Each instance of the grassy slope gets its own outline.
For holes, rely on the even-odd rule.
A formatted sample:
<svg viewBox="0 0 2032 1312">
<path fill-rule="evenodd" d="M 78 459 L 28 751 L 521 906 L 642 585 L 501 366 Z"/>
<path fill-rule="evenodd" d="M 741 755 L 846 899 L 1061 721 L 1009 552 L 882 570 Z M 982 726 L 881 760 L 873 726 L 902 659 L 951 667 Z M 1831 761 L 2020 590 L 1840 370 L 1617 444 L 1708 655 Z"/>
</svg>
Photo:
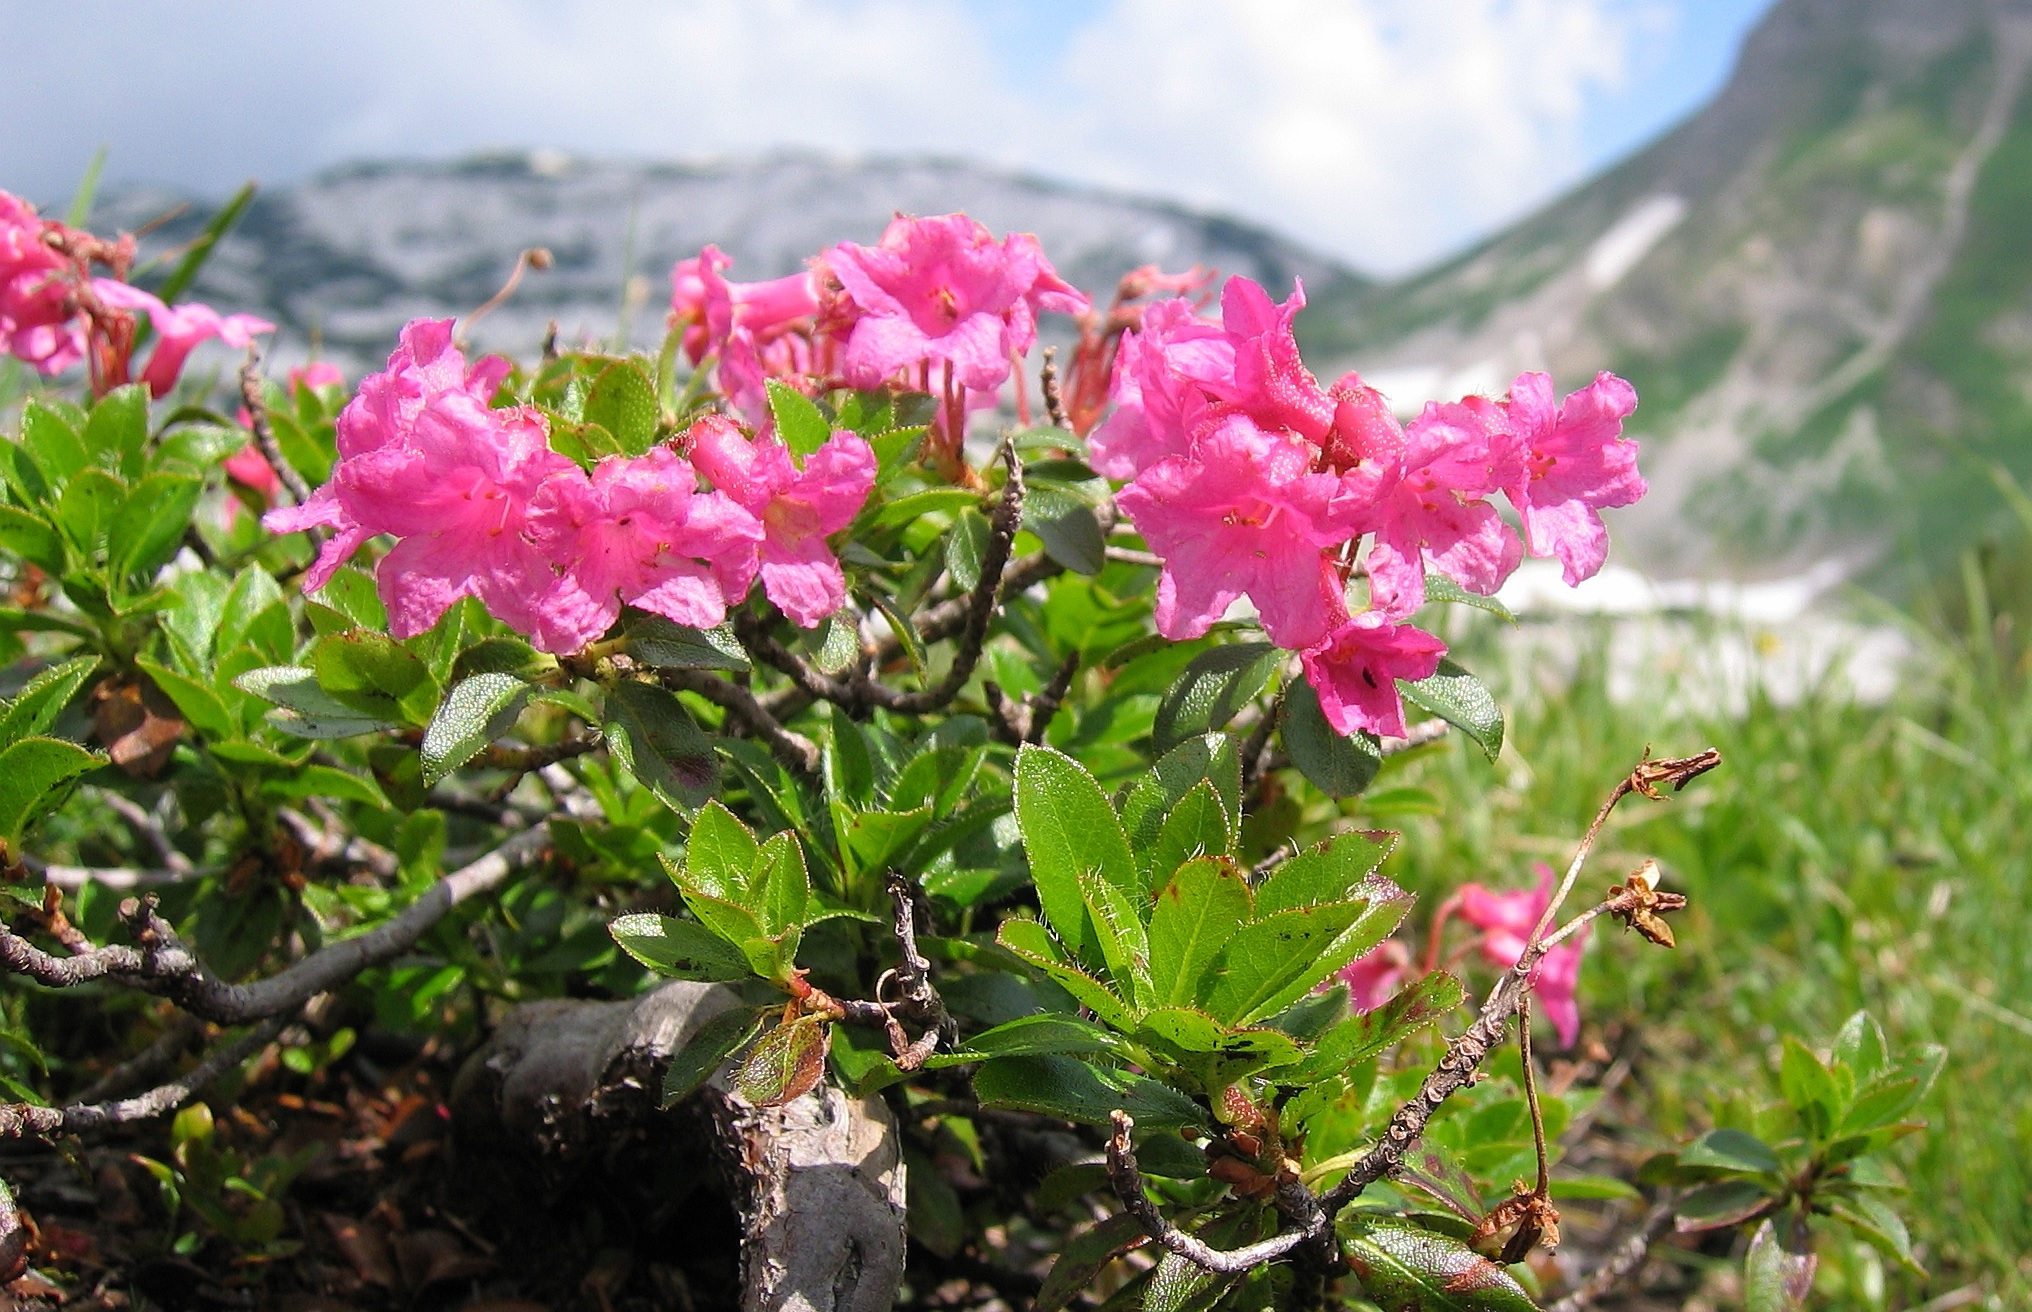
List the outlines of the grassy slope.
<svg viewBox="0 0 2032 1312">
<path fill-rule="evenodd" d="M 2032 945 L 2025 927 L 2030 836 L 2021 820 L 2032 781 L 2032 704 L 2021 675 L 1998 674 L 1987 655 L 1945 651 L 1942 678 L 1887 709 L 1854 708 L 1832 701 L 1786 710 L 1760 705 L 1743 721 L 1675 719 L 1609 703 L 1598 677 L 1509 697 L 1512 746 L 1494 768 L 1458 749 L 1407 766 L 1404 778 L 1440 793 L 1448 821 L 1414 821 L 1392 872 L 1415 889 L 1447 889 L 1470 877 L 1511 886 L 1527 881 L 1533 859 L 1560 861 L 1612 782 L 1652 743 L 1664 754 L 1718 745 L 1727 764 L 1671 805 L 1629 802 L 1583 886 L 1604 885 L 1654 853 L 1693 902 L 1671 956 L 1613 934 L 1597 938 L 1584 977 L 1584 1007 L 1592 1026 L 1619 1019 L 1645 1025 L 1625 1132 L 1637 1144 L 1706 1129 L 1708 1102 L 1739 1086 L 1775 1093 L 1777 1038 L 1787 1032 L 1826 1041 L 1849 1011 L 1868 1005 L 1900 1044 L 1938 1040 L 1951 1050 L 1948 1072 L 1926 1112 L 1934 1130 L 1909 1147 L 1907 1209 L 1934 1275 L 1922 1293 L 1891 1273 L 1889 1301 L 1869 1297 L 1868 1257 L 1839 1253 L 1822 1279 L 1828 1307 L 1900 1307 L 1979 1281 L 2011 1308 L 2032 1299 L 2032 1133 L 2032 1034 L 1995 1009 L 2032 1013 Z"/>
</svg>

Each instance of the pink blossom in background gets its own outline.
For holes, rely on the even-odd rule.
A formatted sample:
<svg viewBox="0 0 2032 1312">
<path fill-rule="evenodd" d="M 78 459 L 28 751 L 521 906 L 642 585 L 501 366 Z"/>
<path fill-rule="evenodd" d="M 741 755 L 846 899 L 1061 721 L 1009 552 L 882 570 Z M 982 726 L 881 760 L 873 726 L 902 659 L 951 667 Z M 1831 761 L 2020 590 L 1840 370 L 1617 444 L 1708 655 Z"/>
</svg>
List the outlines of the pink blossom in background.
<svg viewBox="0 0 2032 1312">
<path fill-rule="evenodd" d="M 1492 595 L 1522 559 L 1522 544 L 1487 499 L 1516 468 L 1515 445 L 1500 405 L 1471 396 L 1458 404 L 1431 403 L 1406 429 L 1402 473 L 1380 508 L 1368 562 L 1374 607 L 1395 619 L 1409 615 L 1425 602 L 1425 570 L 1430 564 L 1471 592 Z"/>
<path fill-rule="evenodd" d="M 1398 679 L 1415 681 L 1431 677 L 1447 647 L 1436 637 L 1412 626 L 1392 623 L 1374 611 L 1355 616 L 1338 628 L 1326 641 L 1302 653 L 1302 666 L 1328 723 L 1345 736 L 1364 730 L 1385 737 L 1403 738 L 1406 734 L 1402 702 L 1396 683 Z"/>
<path fill-rule="evenodd" d="M 1522 373 L 1513 383 L 1507 409 L 1520 445 L 1521 464 L 1504 483 L 1523 520 L 1527 545 L 1534 556 L 1556 556 L 1562 563 L 1565 582 L 1571 587 L 1598 573 L 1608 554 L 1608 535 L 1598 510 L 1632 504 L 1648 490 L 1637 468 L 1638 443 L 1621 437 L 1622 422 L 1636 409 L 1637 395 L 1628 382 L 1604 371 L 1587 387 L 1569 394 L 1556 409 L 1552 379 L 1543 373 Z"/>
<path fill-rule="evenodd" d="M 272 505 L 279 497 L 281 489 L 279 477 L 258 447 L 250 441 L 237 451 L 226 457 L 222 464 L 223 471 L 230 479 L 247 487 Z"/>
<path fill-rule="evenodd" d="M 608 458 L 596 466 L 590 478 L 551 478 L 534 497 L 529 518 L 532 538 L 562 571 L 551 591 L 537 606 L 537 646 L 550 652 L 574 652 L 602 636 L 615 623 L 624 601 L 692 626 L 711 627 L 723 622 L 728 604 L 745 593 L 754 575 L 761 524 L 721 493 L 698 493 L 693 467 L 667 447 L 657 447 L 636 458 Z"/>
<path fill-rule="evenodd" d="M 1197 436 L 1191 457 L 1172 456 L 1148 468 L 1117 496 L 1117 504 L 1164 562 L 1155 615 L 1159 631 L 1174 641 L 1202 636 L 1235 600 L 1247 594 L 1256 607 L 1265 630 L 1275 643 L 1297 650 L 1321 641 L 1347 618 L 1341 579 L 1323 550 L 1348 540 L 1351 526 L 1335 519 L 1339 478 L 1312 470 L 1313 450 L 1295 437 L 1263 430 L 1245 414 L 1231 413 L 1211 421 Z"/>
<path fill-rule="evenodd" d="M 846 527 L 865 503 L 876 477 L 876 457 L 866 441 L 852 432 L 838 431 L 798 468 L 782 442 L 767 437 L 751 441 L 733 424 L 717 416 L 699 420 L 685 436 L 693 462 L 714 486 L 759 520 L 766 534 L 760 545 L 760 573 L 767 598 L 799 625 L 810 629 L 846 604 L 845 577 L 826 537 Z"/>
<path fill-rule="evenodd" d="M 710 244 L 698 256 L 678 262 L 672 269 L 672 320 L 683 325 L 682 344 L 688 359 L 696 366 L 706 355 L 719 352 L 735 329 L 745 329 L 756 343 L 766 343 L 795 327 L 807 326 L 820 309 L 814 276 L 809 271 L 758 283 L 732 283 L 722 276 L 733 260 Z"/>
<path fill-rule="evenodd" d="M 1094 431 L 1090 440 L 1093 469 L 1107 477 L 1127 481 L 1166 457 L 1190 455 L 1191 433 L 1210 405 L 1196 378 L 1232 375 L 1234 347 L 1219 324 L 1199 316 L 1192 302 L 1173 298 L 1145 308 L 1140 328 L 1123 334 L 1115 365 L 1114 410 Z"/>
<path fill-rule="evenodd" d="M 139 378 L 158 400 L 172 389 L 190 352 L 205 341 L 216 339 L 229 348 L 244 350 L 251 345 L 255 335 L 274 331 L 274 325 L 251 314 L 221 315 L 209 307 L 195 302 L 169 306 L 153 295 L 114 279 L 96 278 L 91 286 L 101 302 L 109 307 L 147 314 L 158 339 Z"/>
<path fill-rule="evenodd" d="M 86 353 L 86 332 L 69 275 L 72 268 L 70 259 L 43 240 L 46 231 L 63 227 L 41 218 L 32 206 L 10 194 L 0 190 L 0 347 L 45 375 L 53 375 L 78 363 Z"/>
<path fill-rule="evenodd" d="M 960 213 L 931 218 L 895 218 L 875 247 L 842 242 L 826 251 L 825 261 L 851 308 L 851 322 L 842 363 L 846 376 L 855 386 L 875 387 L 902 370 L 915 383 L 921 370 L 935 390 L 947 365 L 957 385 L 978 391 L 998 389 L 1011 373 L 1013 358 L 1028 351 L 1035 338 L 1035 315 L 1042 309 L 1076 314 L 1089 308 L 1086 298 L 1060 280 L 1032 237 L 1017 233 L 998 243 L 984 226 Z"/>
<path fill-rule="evenodd" d="M 1522 956 L 1530 936 L 1550 902 L 1557 876 L 1551 867 L 1539 862 L 1534 868 L 1540 879 L 1536 889 L 1494 893 L 1478 883 L 1465 884 L 1457 895 L 1460 916 L 1483 932 L 1478 946 L 1486 963 L 1503 971 L 1515 966 Z M 1576 996 L 1578 973 L 1589 931 L 1585 930 L 1546 953 L 1533 974 L 1533 993 L 1554 1026 L 1563 1047 L 1571 1047 L 1578 1038 L 1580 1025 Z"/>
<path fill-rule="evenodd" d="M 290 367 L 287 376 L 288 388 L 292 393 L 300 386 L 314 390 L 330 386 L 343 388 L 345 383 L 343 371 L 337 366 L 328 362 L 313 361 L 302 365 Z"/>
<path fill-rule="evenodd" d="M 1337 977 L 1349 987 L 1350 1005 L 1355 1012 L 1365 1014 L 1376 1010 L 1392 997 L 1403 982 L 1410 969 L 1411 955 L 1404 943 L 1395 938 L 1388 938 L 1372 950 L 1340 970 Z"/>
</svg>

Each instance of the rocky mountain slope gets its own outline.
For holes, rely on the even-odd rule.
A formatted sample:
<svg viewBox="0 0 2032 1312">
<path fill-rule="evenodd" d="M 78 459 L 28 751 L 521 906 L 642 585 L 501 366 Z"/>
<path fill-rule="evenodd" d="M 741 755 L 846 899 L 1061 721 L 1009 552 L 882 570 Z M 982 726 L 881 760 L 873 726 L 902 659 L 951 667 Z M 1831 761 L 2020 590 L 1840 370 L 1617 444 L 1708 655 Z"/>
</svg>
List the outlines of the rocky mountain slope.
<svg viewBox="0 0 2032 1312">
<path fill-rule="evenodd" d="M 844 162 L 804 156 L 692 167 L 575 160 L 542 152 L 445 164 L 362 164 L 260 195 L 204 273 L 196 294 L 217 304 L 261 312 L 284 327 L 284 351 L 301 353 L 315 337 L 326 354 L 355 369 L 384 360 L 401 324 L 413 316 L 466 314 L 495 293 L 526 246 L 550 249 L 555 267 L 527 278 L 511 301 L 477 325 L 473 338 L 481 347 L 530 354 L 553 318 L 567 337 L 610 338 L 624 317 L 637 344 L 660 338 L 671 264 L 711 241 L 735 258 L 732 277 L 750 279 L 787 274 L 831 240 L 875 241 L 893 213 L 969 212 L 996 231 L 1033 230 L 1069 280 L 1097 292 L 1109 291 L 1120 274 L 1147 261 L 1178 269 L 1197 262 L 1280 286 L 1301 275 L 1309 287 L 1346 293 L 1362 285 L 1352 272 L 1261 229 L 1157 201 L 1094 192 L 948 160 Z M 94 217 L 101 227 L 135 227 L 185 199 L 167 192 L 134 190 L 109 198 Z M 151 238 L 158 249 L 189 237 L 212 211 L 197 204 Z"/>
<path fill-rule="evenodd" d="M 1902 568 L 1911 548 L 1936 565 L 2007 516 L 1990 465 L 2032 476 L 2032 0 L 1781 0 L 1748 40 L 1730 84 L 1708 107 L 1655 144 L 1508 230 L 1426 274 L 1389 287 L 1343 287 L 1313 319 L 1313 348 L 1357 364 L 1399 403 L 1497 386 L 1521 368 L 1548 368 L 1568 386 L 1607 366 L 1633 378 L 1643 398 L 1635 428 L 1646 439 L 1654 496 L 1619 525 L 1637 561 L 1664 574 L 1753 565 L 1776 572 L 1835 555 L 1857 570 Z"/>
</svg>

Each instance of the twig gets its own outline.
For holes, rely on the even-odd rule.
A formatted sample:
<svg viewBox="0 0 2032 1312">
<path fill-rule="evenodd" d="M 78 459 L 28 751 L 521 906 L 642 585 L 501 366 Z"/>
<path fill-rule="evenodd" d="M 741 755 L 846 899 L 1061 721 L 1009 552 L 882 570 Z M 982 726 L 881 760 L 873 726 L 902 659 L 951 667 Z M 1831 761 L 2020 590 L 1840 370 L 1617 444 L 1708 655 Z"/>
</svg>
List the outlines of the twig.
<svg viewBox="0 0 2032 1312">
<path fill-rule="evenodd" d="M 1040 377 L 1040 386 L 1047 417 L 1052 427 L 1069 428 L 1063 406 L 1056 361 L 1056 346 L 1048 346 L 1043 349 Z"/>
<path fill-rule="evenodd" d="M 985 698 L 996 719 L 995 728 L 1000 730 L 999 737 L 1013 746 L 1041 743 L 1050 724 L 1068 694 L 1079 664 L 1079 655 L 1075 651 L 1065 659 L 1049 684 L 1037 694 L 1025 694 L 1011 700 L 995 681 L 985 681 L 983 687 Z"/>
<path fill-rule="evenodd" d="M 1130 1139 L 1134 1123 L 1129 1113 L 1118 1109 L 1112 1113 L 1114 1129 L 1107 1146 L 1109 1178 L 1126 1211 L 1137 1219 L 1149 1236 L 1167 1250 L 1209 1271 L 1227 1274 L 1241 1273 L 1287 1254 L 1313 1238 L 1305 1229 L 1284 1231 L 1269 1239 L 1234 1250 L 1218 1250 L 1170 1225 L 1147 1196 Z"/>
<path fill-rule="evenodd" d="M 1240 751 L 1241 791 L 1244 797 L 1249 796 L 1257 779 L 1268 772 L 1271 764 L 1268 751 L 1269 740 L 1278 720 L 1283 698 L 1281 692 L 1260 714 L 1258 721 L 1243 744 Z"/>
<path fill-rule="evenodd" d="M 158 1038 L 141 1052 L 114 1067 L 74 1096 L 78 1104 L 97 1103 L 123 1090 L 153 1078 L 172 1064 L 202 1031 L 202 1022 L 186 1014 L 177 1014 L 169 1023 Z"/>
<path fill-rule="evenodd" d="M 588 753 L 600 745 L 603 736 L 596 732 L 568 735 L 554 744 L 518 747 L 497 743 L 488 745 L 473 762 L 483 768 L 502 769 L 518 774 L 533 772 L 547 766 Z"/>
<path fill-rule="evenodd" d="M 0 924 L 0 968 L 61 988 L 102 978 L 169 998 L 188 1012 L 219 1024 L 238 1024 L 281 1014 L 407 951 L 460 903 L 496 888 L 515 871 L 534 860 L 549 847 L 548 827 L 540 825 L 514 835 L 492 852 L 446 876 L 397 916 L 359 935 L 330 944 L 275 975 L 245 985 L 227 984 L 213 975 L 156 913 L 154 898 L 124 902 L 120 911 L 140 946 L 108 946 L 68 959 L 51 956 Z"/>
<path fill-rule="evenodd" d="M 122 794 L 106 789 L 94 789 L 95 793 L 104 804 L 116 814 L 151 852 L 164 869 L 181 876 L 194 874 L 194 865 L 186 855 L 176 848 L 169 838 L 160 819 L 138 803 Z"/>
<path fill-rule="evenodd" d="M 804 774 L 816 774 L 821 761 L 820 749 L 812 740 L 787 728 L 758 702 L 748 689 L 704 670 L 668 669 L 658 673 L 667 688 L 694 692 L 719 706 L 746 726 L 747 730 L 762 741 L 785 765 Z"/>
<path fill-rule="evenodd" d="M 1119 547 L 1106 546 L 1103 553 L 1106 560 L 1151 568 L 1163 568 L 1164 558 L 1151 552 Z"/>
<path fill-rule="evenodd" d="M 112 890 L 129 890 L 188 882 L 216 872 L 199 869 L 187 873 L 161 868 L 113 867 L 91 867 L 45 863 L 35 858 L 25 856 L 23 864 L 30 872 L 42 878 L 47 885 L 74 893 L 93 882 Z M 4 952 L 0 952 L 0 964 L 4 964 Z"/>
<path fill-rule="evenodd" d="M 182 1078 L 159 1086 L 133 1098 L 94 1104 L 83 1103 L 57 1108 L 20 1104 L 0 1106 L 0 1137 L 17 1138 L 26 1134 L 51 1135 L 128 1123 L 162 1115 L 183 1105 L 197 1092 L 270 1042 L 283 1029 L 287 1018 L 274 1015 L 233 1042 L 219 1048 Z"/>
<path fill-rule="evenodd" d="M 305 864 L 321 866 L 337 865 L 367 870 L 382 878 L 392 877 L 399 870 L 400 860 L 395 852 L 361 837 L 345 833 L 336 827 L 323 825 L 289 808 L 279 808 L 276 814 L 306 851 Z"/>
<path fill-rule="evenodd" d="M 246 360 L 239 373 L 239 385 L 253 441 L 297 504 L 308 503 L 312 491 L 302 476 L 284 456 L 268 422 L 259 369 L 259 357 L 256 348 L 249 346 Z M 324 529 L 313 527 L 306 531 L 314 548 L 322 548 L 325 538 Z"/>
<path fill-rule="evenodd" d="M 1661 1204 L 1650 1213 L 1641 1227 L 1629 1236 L 1570 1293 L 1547 1307 L 1546 1312 L 1580 1312 L 1614 1289 L 1628 1276 L 1641 1267 L 1653 1243 L 1671 1228 L 1674 1208 L 1668 1204 Z"/>
<path fill-rule="evenodd" d="M 1657 786 L 1668 783 L 1675 791 L 1682 790 L 1691 780 L 1722 764 L 1718 749 L 1710 748 L 1686 758 L 1649 759 L 1647 747 L 1645 757 L 1633 771 L 1613 788 L 1586 832 L 1557 890 L 1545 909 L 1532 933 L 1532 939 L 1540 938 L 1553 923 L 1559 910 L 1578 878 L 1580 871 L 1610 815 L 1622 799 L 1634 792 L 1653 800 L 1662 800 Z"/>
<path fill-rule="evenodd" d="M 1626 913 L 1649 904 L 1656 896 L 1647 884 L 1633 876 L 1631 883 L 1547 937 L 1536 930 L 1515 965 L 1502 975 L 1485 1000 L 1475 1021 L 1449 1045 L 1437 1066 L 1414 1095 L 1392 1117 L 1380 1139 L 1321 1200 L 1329 1215 L 1334 1215 L 1373 1182 L 1395 1172 L 1433 1114 L 1452 1093 L 1469 1083 L 1490 1050 L 1501 1042 L 1507 1020 L 1516 1011 L 1544 954 L 1603 914 Z M 1656 784 L 1671 783 L 1677 788 L 1720 763 L 1720 753 L 1712 749 L 1692 757 L 1645 762 L 1616 785 L 1585 836 L 1565 882 L 1569 889 L 1614 806 L 1633 791 L 1657 799 Z"/>
</svg>

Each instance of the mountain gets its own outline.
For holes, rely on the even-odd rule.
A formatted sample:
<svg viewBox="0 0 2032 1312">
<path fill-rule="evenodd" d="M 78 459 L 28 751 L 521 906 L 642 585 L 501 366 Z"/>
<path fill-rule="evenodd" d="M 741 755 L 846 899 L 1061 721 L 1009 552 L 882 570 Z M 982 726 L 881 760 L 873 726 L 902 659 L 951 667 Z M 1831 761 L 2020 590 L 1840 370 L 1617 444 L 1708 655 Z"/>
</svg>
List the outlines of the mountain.
<svg viewBox="0 0 2032 1312">
<path fill-rule="evenodd" d="M 474 327 L 478 347 L 532 356 L 553 318 L 567 338 L 609 338 L 623 315 L 625 287 L 632 338 L 639 344 L 659 339 L 671 264 L 713 242 L 735 259 L 731 277 L 748 280 L 789 274 L 828 243 L 843 239 L 873 242 L 894 213 L 968 212 L 994 230 L 1036 232 L 1063 276 L 1101 296 L 1130 268 L 1153 261 L 1173 270 L 1199 263 L 1280 286 L 1301 275 L 1309 286 L 1344 294 L 1365 285 L 1352 271 L 1257 227 L 1161 202 L 1071 187 L 960 162 L 936 160 L 844 161 L 797 155 L 714 165 L 680 166 L 582 160 L 540 152 L 451 163 L 372 163 L 338 169 L 297 186 L 262 192 L 207 267 L 194 294 L 219 306 L 261 313 L 282 326 L 284 353 L 301 355 L 314 337 L 325 354 L 356 372 L 384 360 L 401 325 L 412 317 L 467 314 L 495 294 L 526 247 L 546 247 L 555 259 L 550 271 L 530 274 L 509 301 Z M 163 190 L 133 189 L 108 198 L 93 217 L 100 228 L 134 228 L 182 203 L 190 207 L 150 236 L 156 250 L 194 236 L 215 208 Z"/>
<path fill-rule="evenodd" d="M 1780 0 L 1747 40 L 1731 80 L 1715 100 L 1676 130 L 1514 226 L 1430 271 L 1392 286 L 1343 285 L 1315 300 L 1308 350 L 1357 366 L 1401 406 L 1463 390 L 1499 389 L 1520 369 L 1548 369 L 1569 388 L 1607 367 L 1632 378 L 1643 398 L 1632 431 L 1644 439 L 1653 497 L 1620 515 L 1618 548 L 1655 573 L 1786 571 L 1830 556 L 1880 576 L 1914 552 L 1936 566 L 2006 519 L 1990 466 L 2032 479 L 2032 0 Z"/>
</svg>

